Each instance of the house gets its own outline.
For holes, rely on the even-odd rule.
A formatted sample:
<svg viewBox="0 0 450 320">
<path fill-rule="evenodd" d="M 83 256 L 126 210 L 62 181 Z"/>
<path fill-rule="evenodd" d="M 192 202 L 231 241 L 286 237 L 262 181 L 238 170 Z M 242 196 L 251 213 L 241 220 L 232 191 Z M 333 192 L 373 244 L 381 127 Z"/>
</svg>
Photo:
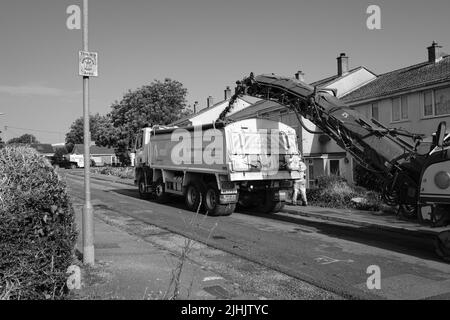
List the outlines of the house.
<svg viewBox="0 0 450 320">
<path fill-rule="evenodd" d="M 40 154 L 49 159 L 52 159 L 55 153 L 55 151 L 52 145 L 50 144 L 31 144 L 30 147 L 34 149 Z"/>
<path fill-rule="evenodd" d="M 415 133 L 422 133 L 428 136 L 435 132 L 440 122 L 445 121 L 450 125 L 450 56 L 441 52 L 441 47 L 434 41 L 431 46 L 427 48 L 428 52 L 427 61 L 379 75 L 374 81 L 344 96 L 343 100 L 356 110 L 376 120 L 389 127 L 402 128 Z"/>
<path fill-rule="evenodd" d="M 94 161 L 96 166 L 114 165 L 118 164 L 118 160 L 114 149 L 110 148 L 97 146 L 95 145 L 90 145 L 90 151 L 91 159 Z M 79 167 L 84 167 L 84 144 L 76 144 L 74 147 L 72 152 L 69 157 L 69 161 L 77 162 Z"/>
<path fill-rule="evenodd" d="M 430 135 L 434 132 L 441 121 L 446 121 L 450 125 L 450 56 L 442 53 L 438 44 L 434 41 L 428 49 L 428 57 L 427 61 L 379 75 L 362 66 L 349 69 L 349 58 L 344 52 L 337 57 L 337 73 L 324 79 L 309 84 L 322 88 L 336 89 L 338 97 L 347 103 L 357 111 L 365 115 L 376 119 L 387 126 L 401 128 L 414 132 Z M 317 177 L 325 175 L 335 174 L 345 177 L 349 182 L 354 182 L 354 170 L 356 163 L 353 158 L 326 135 L 309 133 L 318 130 L 309 120 L 303 119 L 305 128 L 301 126 L 295 114 L 284 107 L 274 102 L 243 96 L 228 117 L 235 120 L 239 120 L 253 117 L 270 119 L 282 122 L 292 127 L 297 131 L 299 142 L 299 148 L 308 167 L 307 181 L 310 187 L 315 186 Z M 227 94 L 225 100 L 179 122 L 179 124 L 197 124 L 213 122 L 228 104 Z M 300 70 L 295 76 L 299 80 L 304 81 L 303 74 Z"/>
<path fill-rule="evenodd" d="M 183 118 L 170 124 L 170 126 L 180 126 L 178 127 L 186 126 L 199 125 L 211 123 L 217 120 L 222 112 L 229 104 L 232 94 L 230 87 L 227 87 L 224 92 L 224 99 L 218 103 L 214 104 L 214 99 L 210 96 L 207 100 L 207 107 L 193 114 Z M 234 105 L 234 106 L 229 115 L 231 115 L 245 109 L 260 100 L 256 98 L 248 96 L 238 98 Z"/>
</svg>

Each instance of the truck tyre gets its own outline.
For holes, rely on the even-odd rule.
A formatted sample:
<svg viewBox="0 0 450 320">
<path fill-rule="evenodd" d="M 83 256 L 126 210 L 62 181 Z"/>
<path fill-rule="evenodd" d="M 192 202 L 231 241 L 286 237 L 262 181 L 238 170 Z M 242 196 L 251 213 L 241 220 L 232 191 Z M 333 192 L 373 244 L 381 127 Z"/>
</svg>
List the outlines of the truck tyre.
<svg viewBox="0 0 450 320">
<path fill-rule="evenodd" d="M 204 206 L 203 202 L 201 198 L 203 194 L 203 189 L 199 183 L 194 182 L 189 184 L 186 189 L 185 198 L 185 203 L 187 208 L 191 211 L 195 212 L 199 211 L 199 206 L 204 207 Z M 202 209 L 201 207 L 200 210 Z"/>
<path fill-rule="evenodd" d="M 154 192 L 155 200 L 159 203 L 166 203 L 168 200 L 168 195 L 165 191 L 165 185 L 162 179 L 161 178 L 157 180 L 154 186 Z"/>
<path fill-rule="evenodd" d="M 440 233 L 440 234 L 436 236 L 435 241 L 435 250 L 438 255 L 444 260 L 447 262 L 450 262 L 450 231 L 444 231 Z"/>
<path fill-rule="evenodd" d="M 139 195 L 141 199 L 149 199 L 150 197 L 150 192 L 149 194 L 146 190 L 145 180 L 144 177 L 140 177 L 138 183 L 138 187 Z"/>
<path fill-rule="evenodd" d="M 213 216 L 229 216 L 235 211 L 236 207 L 236 203 L 232 204 L 220 204 L 220 193 L 215 183 L 209 183 L 207 187 L 203 197 L 203 201 L 205 209 L 208 215 Z"/>
<path fill-rule="evenodd" d="M 70 167 L 70 169 L 76 169 L 77 167 L 77 165 L 75 164 L 71 164 Z"/>
<path fill-rule="evenodd" d="M 263 198 L 261 199 L 261 203 L 258 205 L 257 210 L 262 213 L 268 214 L 272 213 L 276 213 L 280 211 L 284 208 L 286 202 L 282 201 L 274 201 L 272 192 L 267 192 Z"/>
</svg>

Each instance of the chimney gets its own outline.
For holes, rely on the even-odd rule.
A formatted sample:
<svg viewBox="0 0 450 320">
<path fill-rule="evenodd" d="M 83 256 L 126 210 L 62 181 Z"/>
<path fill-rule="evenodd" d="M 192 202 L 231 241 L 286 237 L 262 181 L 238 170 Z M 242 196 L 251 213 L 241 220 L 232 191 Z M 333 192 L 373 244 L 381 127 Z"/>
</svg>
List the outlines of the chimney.
<svg viewBox="0 0 450 320">
<path fill-rule="evenodd" d="M 431 63 L 435 63 L 441 60 L 441 50 L 442 46 L 439 46 L 437 42 L 433 41 L 432 45 L 426 49 L 428 49 L 428 62 Z"/>
<path fill-rule="evenodd" d="M 227 86 L 225 92 L 224 90 L 224 94 L 225 100 L 227 100 L 231 99 L 232 95 L 232 92 L 229 86 Z"/>
<path fill-rule="evenodd" d="M 207 99 L 207 108 L 209 108 L 213 106 L 214 104 L 214 100 L 212 96 L 209 96 Z"/>
<path fill-rule="evenodd" d="M 198 105 L 199 104 L 198 101 L 195 101 L 193 107 L 194 114 L 196 114 L 197 113 Z"/>
<path fill-rule="evenodd" d="M 348 74 L 349 66 L 349 57 L 347 57 L 345 53 L 341 53 L 339 57 L 337 59 L 338 72 L 338 76 L 341 76 L 346 74 L 347 72 Z"/>
<path fill-rule="evenodd" d="M 304 82 L 305 81 L 304 76 L 305 75 L 302 71 L 298 71 L 295 75 L 295 78 L 300 81 Z"/>
</svg>

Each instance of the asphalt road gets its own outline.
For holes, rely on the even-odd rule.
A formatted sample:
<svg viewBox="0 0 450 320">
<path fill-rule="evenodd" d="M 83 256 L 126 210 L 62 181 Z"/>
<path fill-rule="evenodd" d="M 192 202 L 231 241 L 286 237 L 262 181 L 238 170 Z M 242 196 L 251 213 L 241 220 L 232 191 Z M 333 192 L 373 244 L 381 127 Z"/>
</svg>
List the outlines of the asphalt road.
<svg viewBox="0 0 450 320">
<path fill-rule="evenodd" d="M 286 274 L 347 298 L 372 299 L 450 299 L 450 265 L 438 260 L 432 251 L 432 244 L 427 240 L 379 232 L 375 233 L 364 228 L 332 226 L 317 222 L 307 222 L 282 214 L 265 215 L 249 212 L 236 212 L 230 217 L 209 217 L 203 216 L 199 219 L 194 232 L 190 222 L 195 214 L 184 209 L 184 204 L 182 198 L 172 197 L 170 203 L 162 205 L 148 200 L 140 199 L 136 188 L 112 182 L 93 180 L 91 189 L 94 207 L 105 207 L 118 213 L 196 240 Z M 64 176 L 70 188 L 71 195 L 79 198 L 83 198 L 83 177 L 70 175 L 63 171 Z M 369 266 L 378 266 L 381 272 L 381 289 L 368 290 L 366 282 L 369 276 L 367 270 Z"/>
</svg>

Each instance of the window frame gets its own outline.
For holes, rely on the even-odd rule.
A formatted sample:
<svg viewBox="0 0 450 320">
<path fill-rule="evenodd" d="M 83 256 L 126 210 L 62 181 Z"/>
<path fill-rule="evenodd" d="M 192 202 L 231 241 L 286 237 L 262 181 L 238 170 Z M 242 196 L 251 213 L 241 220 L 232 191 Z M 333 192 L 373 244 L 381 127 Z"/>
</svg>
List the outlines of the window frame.
<svg viewBox="0 0 450 320">
<path fill-rule="evenodd" d="M 328 175 L 331 176 L 332 174 L 334 175 L 341 176 L 341 159 L 328 159 Z M 337 161 L 338 163 L 338 174 L 337 174 L 332 173 L 331 169 L 331 165 L 332 161 Z"/>
<path fill-rule="evenodd" d="M 379 121 L 379 103 L 377 102 L 373 102 L 371 105 L 371 118 L 375 119 L 375 120 Z M 376 107 L 377 113 L 377 117 L 374 117 L 374 107 Z"/>
<path fill-rule="evenodd" d="M 395 97 L 391 98 L 391 123 L 395 123 L 409 121 L 409 102 L 408 95 L 402 95 Z M 399 119 L 397 120 L 394 119 L 394 100 L 397 100 L 398 98 L 399 104 L 399 111 L 398 109 L 399 115 Z M 403 103 L 406 99 L 407 116 L 406 118 L 403 118 L 403 110 L 404 106 Z"/>
<path fill-rule="evenodd" d="M 450 116 L 450 113 L 437 115 L 436 112 L 436 91 L 441 90 L 450 90 L 450 86 L 444 86 L 446 87 L 435 88 L 426 90 L 421 92 L 421 111 L 422 119 L 429 119 L 433 118 L 446 117 Z M 429 92 L 431 92 L 432 108 L 432 114 L 430 115 L 425 115 L 425 94 Z"/>
</svg>

